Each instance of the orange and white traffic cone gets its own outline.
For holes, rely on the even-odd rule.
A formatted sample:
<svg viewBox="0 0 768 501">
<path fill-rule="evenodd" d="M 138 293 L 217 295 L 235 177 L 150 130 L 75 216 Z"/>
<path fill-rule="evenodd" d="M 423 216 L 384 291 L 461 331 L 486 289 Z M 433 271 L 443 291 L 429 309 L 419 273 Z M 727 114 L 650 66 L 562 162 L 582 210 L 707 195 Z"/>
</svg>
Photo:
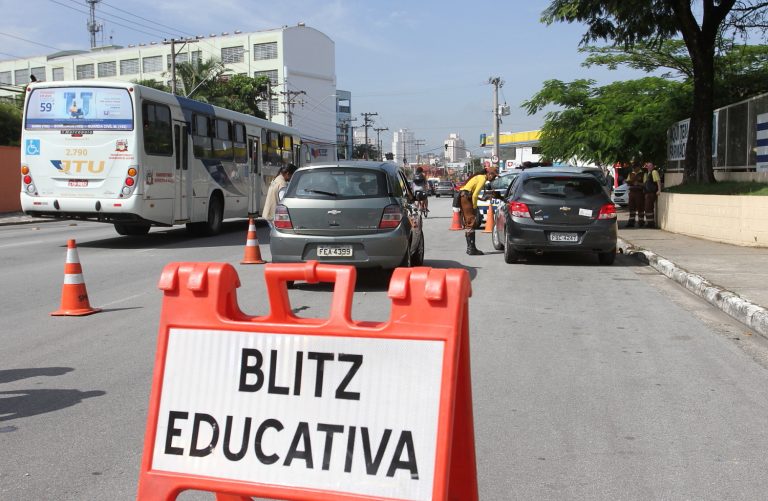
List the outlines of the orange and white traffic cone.
<svg viewBox="0 0 768 501">
<path fill-rule="evenodd" d="M 458 208 L 453 208 L 453 213 L 451 225 L 449 229 L 449 230 L 454 231 L 462 230 L 463 228 L 460 222 L 460 218 L 459 215 L 460 209 Z"/>
<path fill-rule="evenodd" d="M 248 231 L 244 257 L 240 264 L 263 264 L 267 262 L 262 259 L 259 247 L 255 223 L 253 217 L 249 217 L 249 227 Z"/>
<path fill-rule="evenodd" d="M 485 227 L 482 233 L 492 233 L 493 228 L 495 224 L 494 213 L 494 207 L 492 201 L 488 207 L 486 215 Z"/>
<path fill-rule="evenodd" d="M 69 239 L 67 245 L 67 253 L 65 265 L 65 269 L 64 284 L 62 290 L 62 296 L 60 309 L 51 313 L 52 316 L 80 316 L 89 315 L 101 311 L 101 308 L 93 308 L 90 306 L 87 292 L 77 251 L 76 244 L 74 239 Z"/>
</svg>

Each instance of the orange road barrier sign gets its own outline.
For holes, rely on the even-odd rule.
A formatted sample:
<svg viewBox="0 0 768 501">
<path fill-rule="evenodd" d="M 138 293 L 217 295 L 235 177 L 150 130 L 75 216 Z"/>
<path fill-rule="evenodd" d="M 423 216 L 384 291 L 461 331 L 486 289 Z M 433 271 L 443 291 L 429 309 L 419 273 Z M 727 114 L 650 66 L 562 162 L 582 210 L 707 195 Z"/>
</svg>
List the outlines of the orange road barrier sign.
<svg viewBox="0 0 768 501">
<path fill-rule="evenodd" d="M 486 215 L 485 227 L 484 228 L 483 233 L 491 233 L 495 224 L 494 211 L 494 205 L 492 200 L 489 204 L 488 209 Z"/>
<path fill-rule="evenodd" d="M 254 220 L 252 216 L 249 219 L 249 224 L 244 257 L 240 264 L 263 264 L 267 261 L 263 261 L 260 251 L 259 244 Z"/>
<path fill-rule="evenodd" d="M 449 229 L 452 231 L 462 230 L 463 226 L 461 225 L 460 216 L 460 209 L 457 208 L 453 208 L 453 213 L 451 225 Z"/>
<path fill-rule="evenodd" d="M 233 266 L 225 263 L 171 263 L 164 268 L 158 286 L 164 293 L 137 500 L 174 500 L 184 489 L 214 492 L 218 501 L 246 501 L 252 496 L 289 500 L 442 500 L 477 501 L 478 493 L 471 392 L 468 305 L 471 288 L 466 269 L 398 268 L 394 273 L 387 293 L 391 301 L 390 320 L 382 322 L 352 320 L 351 314 L 356 268 L 310 262 L 297 264 L 267 263 L 264 272 L 270 306 L 267 316 L 251 317 L 240 310 L 235 293 L 241 282 Z M 302 318 L 293 314 L 286 285 L 288 281 L 334 282 L 329 318 Z"/>
<path fill-rule="evenodd" d="M 101 308 L 92 308 L 89 303 L 89 300 L 78 255 L 75 239 L 70 239 L 67 243 L 67 252 L 64 271 L 64 283 L 62 289 L 62 294 L 60 308 L 49 315 L 54 316 L 84 316 L 99 312 Z"/>
</svg>

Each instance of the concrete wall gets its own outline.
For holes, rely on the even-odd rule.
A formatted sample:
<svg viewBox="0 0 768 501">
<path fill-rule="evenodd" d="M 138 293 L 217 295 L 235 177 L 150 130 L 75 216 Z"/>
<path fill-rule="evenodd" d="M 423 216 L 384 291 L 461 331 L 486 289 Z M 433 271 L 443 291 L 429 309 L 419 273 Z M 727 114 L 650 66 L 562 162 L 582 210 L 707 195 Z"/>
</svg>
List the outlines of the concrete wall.
<svg viewBox="0 0 768 501">
<path fill-rule="evenodd" d="M 669 193 L 661 193 L 658 204 L 658 215 L 660 227 L 667 231 L 734 245 L 757 247 L 768 247 L 768 196 L 739 196 L 693 195 Z"/>
<path fill-rule="evenodd" d="M 20 147 L 0 146 L 0 213 L 13 212 L 21 211 L 20 198 Z"/>
</svg>

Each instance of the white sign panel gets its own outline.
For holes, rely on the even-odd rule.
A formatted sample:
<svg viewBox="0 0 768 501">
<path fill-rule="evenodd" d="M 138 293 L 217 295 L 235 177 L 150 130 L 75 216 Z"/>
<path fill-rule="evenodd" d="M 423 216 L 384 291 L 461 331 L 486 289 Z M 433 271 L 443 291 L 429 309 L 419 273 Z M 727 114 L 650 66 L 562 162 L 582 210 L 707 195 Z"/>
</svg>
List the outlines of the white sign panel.
<svg viewBox="0 0 768 501">
<path fill-rule="evenodd" d="M 668 153 L 667 158 L 671 161 L 684 160 L 689 128 L 690 124 L 690 119 L 685 119 L 673 125 L 668 132 Z"/>
<path fill-rule="evenodd" d="M 444 343 L 436 341 L 273 334 L 203 330 L 170 329 L 153 456 L 152 469 L 249 482 L 411 500 L 432 500 Z"/>
</svg>

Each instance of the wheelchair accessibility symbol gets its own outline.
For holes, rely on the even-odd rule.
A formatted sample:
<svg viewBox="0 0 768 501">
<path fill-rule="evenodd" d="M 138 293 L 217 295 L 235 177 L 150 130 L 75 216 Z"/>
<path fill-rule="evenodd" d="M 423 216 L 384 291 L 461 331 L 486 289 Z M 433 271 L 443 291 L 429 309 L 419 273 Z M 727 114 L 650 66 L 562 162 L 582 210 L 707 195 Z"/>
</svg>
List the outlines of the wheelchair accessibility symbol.
<svg viewBox="0 0 768 501">
<path fill-rule="evenodd" d="M 40 155 L 40 139 L 28 139 L 26 142 L 26 155 Z"/>
</svg>

